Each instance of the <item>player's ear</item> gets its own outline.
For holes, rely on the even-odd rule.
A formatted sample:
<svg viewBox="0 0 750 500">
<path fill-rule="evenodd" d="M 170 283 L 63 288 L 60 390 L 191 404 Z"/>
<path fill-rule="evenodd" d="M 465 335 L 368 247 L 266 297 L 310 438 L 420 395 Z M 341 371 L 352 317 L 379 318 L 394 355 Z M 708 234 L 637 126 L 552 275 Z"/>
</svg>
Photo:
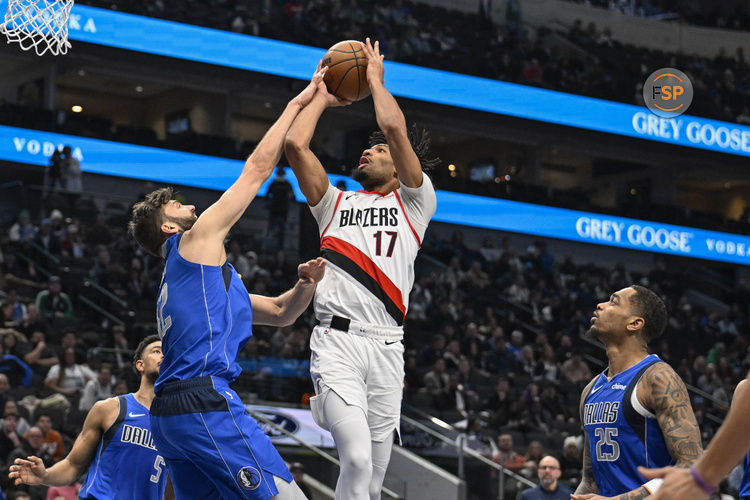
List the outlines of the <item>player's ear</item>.
<svg viewBox="0 0 750 500">
<path fill-rule="evenodd" d="M 644 318 L 637 316 L 633 316 L 628 320 L 627 328 L 630 334 L 634 334 L 642 330 L 645 324 Z"/>
<path fill-rule="evenodd" d="M 162 233 L 169 235 L 176 234 L 180 229 L 179 225 L 172 221 L 167 221 L 163 222 L 160 229 L 161 229 Z"/>
</svg>

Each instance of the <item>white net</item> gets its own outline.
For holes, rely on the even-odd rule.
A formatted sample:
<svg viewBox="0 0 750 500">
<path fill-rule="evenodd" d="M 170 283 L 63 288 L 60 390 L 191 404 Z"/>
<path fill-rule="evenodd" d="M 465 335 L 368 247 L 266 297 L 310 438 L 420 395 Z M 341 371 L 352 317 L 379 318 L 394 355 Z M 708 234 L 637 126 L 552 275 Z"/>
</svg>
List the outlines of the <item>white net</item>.
<svg viewBox="0 0 750 500">
<path fill-rule="evenodd" d="M 0 31 L 6 35 L 8 43 L 18 43 L 23 50 L 29 50 L 33 49 L 39 57 L 49 51 L 53 55 L 65 54 L 71 45 L 68 41 L 68 25 L 70 12 L 74 2 L 73 0 L 9 0 L 8 8 L 3 22 L 0 26 Z"/>
</svg>

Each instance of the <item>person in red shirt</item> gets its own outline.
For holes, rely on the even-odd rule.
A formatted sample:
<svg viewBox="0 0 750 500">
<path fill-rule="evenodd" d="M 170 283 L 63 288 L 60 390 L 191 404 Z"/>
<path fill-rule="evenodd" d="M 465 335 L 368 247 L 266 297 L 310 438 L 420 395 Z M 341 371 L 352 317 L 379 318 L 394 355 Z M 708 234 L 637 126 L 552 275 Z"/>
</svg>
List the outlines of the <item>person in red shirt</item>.
<svg viewBox="0 0 750 500">
<path fill-rule="evenodd" d="M 501 434 L 498 438 L 498 444 L 499 450 L 492 458 L 496 463 L 500 464 L 505 468 L 514 472 L 518 472 L 525 466 L 525 460 L 523 456 L 514 451 L 513 446 L 513 437 L 509 434 Z"/>
</svg>

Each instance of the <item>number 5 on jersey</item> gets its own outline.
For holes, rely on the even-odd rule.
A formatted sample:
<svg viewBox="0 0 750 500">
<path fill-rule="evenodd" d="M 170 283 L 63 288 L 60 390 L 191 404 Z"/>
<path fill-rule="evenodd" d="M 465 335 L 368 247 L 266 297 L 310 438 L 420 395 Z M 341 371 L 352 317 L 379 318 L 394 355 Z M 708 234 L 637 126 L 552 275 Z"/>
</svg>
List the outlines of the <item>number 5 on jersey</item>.
<svg viewBox="0 0 750 500">
<path fill-rule="evenodd" d="M 380 257 L 382 254 L 383 232 L 390 238 L 388 242 L 388 246 L 385 257 L 392 257 L 398 235 L 397 231 L 378 231 L 373 234 L 373 239 L 374 237 L 376 242 L 375 255 Z"/>
</svg>

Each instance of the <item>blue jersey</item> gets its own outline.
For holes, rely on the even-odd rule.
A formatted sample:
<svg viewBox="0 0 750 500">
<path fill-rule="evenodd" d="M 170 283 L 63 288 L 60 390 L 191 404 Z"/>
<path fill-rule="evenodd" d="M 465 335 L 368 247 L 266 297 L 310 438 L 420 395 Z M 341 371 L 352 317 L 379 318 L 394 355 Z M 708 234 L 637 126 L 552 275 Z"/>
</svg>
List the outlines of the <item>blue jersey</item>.
<svg viewBox="0 0 750 500">
<path fill-rule="evenodd" d="M 745 456 L 743 461 L 744 471 L 739 491 L 739 496 L 740 500 L 746 500 L 750 499 L 750 454 Z"/>
<path fill-rule="evenodd" d="M 139 403 L 132 393 L 118 397 L 120 406 L 119 413 L 114 423 L 103 433 L 79 495 L 80 499 L 113 500 L 130 500 L 134 499 L 153 500 L 163 500 L 167 475 L 164 459 L 158 453 L 153 443 L 148 409 Z"/>
<path fill-rule="evenodd" d="M 180 255 L 178 249 L 182 232 L 169 238 L 162 247 L 165 264 L 157 305 L 157 322 L 164 355 L 155 389 L 158 394 L 165 382 L 207 376 L 221 377 L 231 382 L 240 374 L 241 368 L 236 361 L 237 355 L 251 337 L 252 311 L 249 295 L 237 273 L 229 262 L 221 266 L 210 266 L 189 262 Z"/>
<path fill-rule="evenodd" d="M 651 468 L 673 465 L 674 461 L 668 452 L 664 438 L 655 416 L 643 407 L 637 399 L 635 388 L 643 373 L 654 363 L 662 362 L 657 355 L 649 355 L 634 366 L 608 379 L 605 371 L 597 379 L 585 399 L 583 413 L 583 423 L 588 439 L 593 474 L 600 494 L 608 498 L 639 488 L 645 481 L 636 470 L 639 465 Z"/>
</svg>

